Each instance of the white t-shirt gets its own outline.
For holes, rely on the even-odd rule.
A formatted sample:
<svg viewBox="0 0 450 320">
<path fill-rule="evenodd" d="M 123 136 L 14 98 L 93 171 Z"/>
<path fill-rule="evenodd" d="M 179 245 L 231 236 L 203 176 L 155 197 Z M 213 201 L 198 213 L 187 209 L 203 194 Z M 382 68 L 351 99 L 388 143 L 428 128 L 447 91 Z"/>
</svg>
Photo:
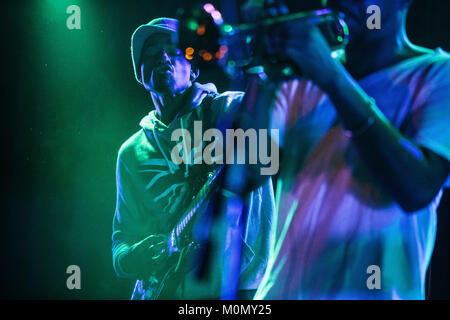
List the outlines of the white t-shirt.
<svg viewBox="0 0 450 320">
<path fill-rule="evenodd" d="M 329 98 L 311 82 L 294 80 L 283 85 L 279 93 L 273 117 L 274 127 L 286 127 L 284 149 L 288 154 L 288 165 L 281 163 L 281 174 L 292 178 L 282 179 L 277 226 L 277 237 L 265 278 L 259 288 L 255 299 L 425 299 L 425 275 L 433 250 L 436 232 L 436 212 L 442 193 L 442 189 L 429 206 L 409 215 L 376 184 L 349 138 L 345 136 Z M 406 60 L 396 65 L 374 73 L 358 81 L 367 94 L 375 99 L 378 107 L 397 129 L 416 144 L 429 149 L 450 160 L 450 56 L 439 48 L 432 53 Z M 287 135 L 295 125 L 297 134 L 293 137 Z M 294 164 L 299 170 L 291 169 Z"/>
</svg>

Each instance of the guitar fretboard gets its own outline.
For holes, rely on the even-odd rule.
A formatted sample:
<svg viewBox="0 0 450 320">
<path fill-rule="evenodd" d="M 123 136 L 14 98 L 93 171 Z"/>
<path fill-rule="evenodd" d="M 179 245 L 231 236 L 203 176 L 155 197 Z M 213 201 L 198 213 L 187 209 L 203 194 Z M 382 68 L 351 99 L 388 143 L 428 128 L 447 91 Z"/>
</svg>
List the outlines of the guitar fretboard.
<svg viewBox="0 0 450 320">
<path fill-rule="evenodd" d="M 169 244 L 173 249 L 173 251 L 177 251 L 176 249 L 181 235 L 199 208 L 209 196 L 211 191 L 216 185 L 216 181 L 224 166 L 221 166 L 213 173 L 211 175 L 192 201 L 190 206 L 186 214 L 182 216 L 182 217 L 177 224 L 172 230 L 170 234 L 170 239 Z"/>
</svg>

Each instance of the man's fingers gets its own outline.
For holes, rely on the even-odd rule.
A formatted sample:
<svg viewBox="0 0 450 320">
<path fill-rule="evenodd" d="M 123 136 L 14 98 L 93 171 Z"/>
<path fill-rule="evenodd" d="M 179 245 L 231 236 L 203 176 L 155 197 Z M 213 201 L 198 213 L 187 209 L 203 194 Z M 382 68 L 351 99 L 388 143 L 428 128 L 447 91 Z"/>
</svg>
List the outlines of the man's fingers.
<svg viewBox="0 0 450 320">
<path fill-rule="evenodd" d="M 143 240 L 141 241 L 144 243 L 154 243 L 158 241 L 164 241 L 166 238 L 166 236 L 159 234 L 155 234 L 157 235 L 151 235 L 147 237 Z"/>
<path fill-rule="evenodd" d="M 165 254 L 166 250 L 164 247 L 158 254 L 152 256 L 152 260 L 155 260 L 159 258 L 163 255 Z"/>
</svg>

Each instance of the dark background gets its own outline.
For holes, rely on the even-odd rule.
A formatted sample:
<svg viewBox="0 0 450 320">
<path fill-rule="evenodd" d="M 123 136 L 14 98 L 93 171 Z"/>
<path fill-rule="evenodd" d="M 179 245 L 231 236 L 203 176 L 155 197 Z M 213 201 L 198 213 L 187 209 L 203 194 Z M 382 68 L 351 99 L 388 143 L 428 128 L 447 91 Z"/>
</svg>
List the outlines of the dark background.
<svg viewBox="0 0 450 320">
<path fill-rule="evenodd" d="M 151 108 L 150 98 L 134 79 L 130 54 L 130 37 L 136 27 L 158 16 L 174 16 L 177 7 L 188 1 L 160 1 L 52 0 L 26 1 L 2 2 L 2 95 L 7 98 L 2 99 L 3 165 L 1 201 L 2 206 L 0 279 L 2 299 L 129 299 L 133 282 L 116 278 L 112 267 L 111 248 L 112 219 L 115 207 L 115 163 L 118 149 L 125 139 L 138 130 L 138 122 Z M 450 1 L 417 0 L 411 10 L 408 22 L 408 34 L 414 43 L 433 48 L 439 46 L 450 52 Z M 439 209 L 437 239 L 432 261 L 431 284 L 428 297 L 432 299 L 446 299 L 450 298 L 449 267 L 450 196 L 447 190 Z M 81 8 L 81 30 L 68 30 L 66 26 L 66 8 L 74 3 Z M 81 290 L 68 290 L 66 286 L 66 267 L 73 264 L 81 267 Z M 200 81 L 216 82 L 220 91 L 227 89 L 228 81 L 219 69 L 213 74 L 203 73 Z M 319 1 L 292 1 L 291 10 L 313 9 Z M 212 1 L 220 9 L 220 2 Z"/>
</svg>

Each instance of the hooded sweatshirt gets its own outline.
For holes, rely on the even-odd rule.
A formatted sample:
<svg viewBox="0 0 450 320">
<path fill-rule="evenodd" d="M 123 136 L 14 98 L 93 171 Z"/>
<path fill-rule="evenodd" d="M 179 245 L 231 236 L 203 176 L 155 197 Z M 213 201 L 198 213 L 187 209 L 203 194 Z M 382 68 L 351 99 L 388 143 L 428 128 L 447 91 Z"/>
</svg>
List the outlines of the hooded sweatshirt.
<svg viewBox="0 0 450 320">
<path fill-rule="evenodd" d="M 216 128 L 219 117 L 226 112 L 230 112 L 242 101 L 243 92 L 226 92 L 219 95 L 214 84 L 203 85 L 195 83 L 190 89 L 191 103 L 182 108 L 178 116 L 169 124 L 162 123 L 155 109 L 140 121 L 141 129 L 127 140 L 121 147 L 118 154 L 116 177 L 117 187 L 117 198 L 112 237 L 113 265 L 118 276 L 137 280 L 132 298 L 145 298 L 145 279 L 138 279 L 138 274 L 131 274 L 122 269 L 120 263 L 122 256 L 127 254 L 131 246 L 152 234 L 168 234 L 206 181 L 212 171 L 218 168 L 218 165 L 195 164 L 203 146 L 194 142 L 194 121 L 201 121 L 203 133 L 210 128 Z M 243 213 L 247 219 L 242 236 L 242 247 L 239 289 L 247 290 L 256 289 L 264 273 L 268 259 L 274 202 L 271 180 L 269 178 L 266 183 L 249 194 L 245 201 L 247 212 Z M 181 141 L 171 141 L 172 133 L 177 129 L 185 129 L 191 133 L 192 142 L 190 155 L 192 162 L 177 164 L 172 161 L 171 152 Z M 175 298 L 188 299 L 215 298 L 218 294 L 218 284 L 211 284 L 214 289 L 195 286 L 195 281 L 186 280 L 181 293 Z M 223 266 L 219 265 L 216 269 L 218 283 Z M 182 143 L 189 141 L 183 136 Z"/>
</svg>

